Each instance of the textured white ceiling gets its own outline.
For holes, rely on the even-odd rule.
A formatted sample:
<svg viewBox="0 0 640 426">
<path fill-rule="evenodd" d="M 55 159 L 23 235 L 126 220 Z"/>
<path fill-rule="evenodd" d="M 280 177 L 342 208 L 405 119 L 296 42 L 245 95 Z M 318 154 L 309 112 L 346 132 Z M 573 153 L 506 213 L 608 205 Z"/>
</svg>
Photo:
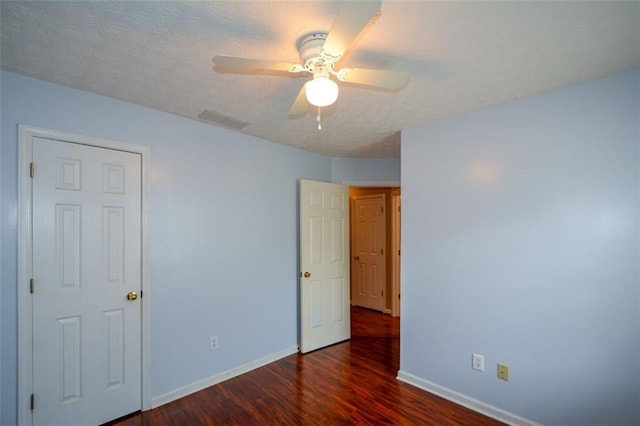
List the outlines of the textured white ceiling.
<svg viewBox="0 0 640 426">
<path fill-rule="evenodd" d="M 398 157 L 400 152 L 400 130 L 407 127 L 640 66 L 640 2 L 525 2 L 426 2 L 384 1 L 379 16 L 373 21 L 339 65 L 409 71 L 411 82 L 400 92 L 392 93 L 342 84 L 337 104 L 323 110 L 323 130 L 317 131 L 315 110 L 300 118 L 288 118 L 289 108 L 306 79 L 272 74 L 232 74 L 213 71 L 212 57 L 217 54 L 297 61 L 296 40 L 312 31 L 328 31 L 342 3 L 330 1 L 208 1 L 42 2 L 1 1 L 1 65 L 8 70 L 195 119 L 206 109 L 249 123 L 241 132 L 331 156 L 376 157 Z"/>
</svg>

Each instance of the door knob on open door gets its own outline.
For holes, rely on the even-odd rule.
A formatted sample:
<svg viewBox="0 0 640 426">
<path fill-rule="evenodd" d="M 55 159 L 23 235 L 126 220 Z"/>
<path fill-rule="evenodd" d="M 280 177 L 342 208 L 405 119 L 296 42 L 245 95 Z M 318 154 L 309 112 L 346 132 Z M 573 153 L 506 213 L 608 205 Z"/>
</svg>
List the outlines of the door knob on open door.
<svg viewBox="0 0 640 426">
<path fill-rule="evenodd" d="M 358 256 L 354 256 L 354 260 L 360 260 L 360 257 Z"/>
<path fill-rule="evenodd" d="M 127 294 L 127 299 L 130 301 L 135 301 L 138 297 L 137 292 L 133 291 L 132 291 Z"/>
<path fill-rule="evenodd" d="M 305 278 L 310 278 L 311 276 L 312 275 L 308 272 L 305 272 L 304 275 Z"/>
</svg>

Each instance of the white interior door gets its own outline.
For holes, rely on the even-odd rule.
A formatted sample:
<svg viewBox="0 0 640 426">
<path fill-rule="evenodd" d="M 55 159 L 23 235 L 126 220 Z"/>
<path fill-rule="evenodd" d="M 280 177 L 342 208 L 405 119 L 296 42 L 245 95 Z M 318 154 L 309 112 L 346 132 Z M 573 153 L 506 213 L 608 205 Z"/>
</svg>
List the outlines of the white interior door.
<svg viewBox="0 0 640 426">
<path fill-rule="evenodd" d="M 355 227 L 353 235 L 353 273 L 354 281 L 352 285 L 351 300 L 354 305 L 365 307 L 383 312 L 385 308 L 386 256 L 384 252 L 386 245 L 386 218 L 384 210 L 385 202 L 384 194 L 357 196 L 353 198 L 353 211 Z"/>
<path fill-rule="evenodd" d="M 348 249 L 349 222 L 348 217 L 348 188 L 343 185 L 305 180 L 300 180 L 300 277 L 301 352 L 305 353 L 350 338 L 349 272 Z"/>
<path fill-rule="evenodd" d="M 141 156 L 137 154 L 40 138 L 33 138 L 33 160 L 35 167 L 33 182 L 33 313 L 33 405 L 32 418 L 34 424 L 99 424 L 141 409 L 141 219 Z M 129 301 L 128 294 L 134 290 L 139 299 Z"/>
</svg>

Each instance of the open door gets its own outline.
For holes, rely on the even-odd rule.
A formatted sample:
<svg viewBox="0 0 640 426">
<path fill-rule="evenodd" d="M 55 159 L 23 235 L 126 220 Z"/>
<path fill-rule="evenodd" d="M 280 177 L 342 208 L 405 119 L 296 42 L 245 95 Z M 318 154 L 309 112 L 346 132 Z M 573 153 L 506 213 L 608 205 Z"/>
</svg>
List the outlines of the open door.
<svg viewBox="0 0 640 426">
<path fill-rule="evenodd" d="M 301 338 L 300 349 L 303 354 L 350 338 L 350 306 L 349 299 L 350 289 L 349 256 L 348 238 L 349 234 L 349 204 L 348 187 L 337 184 L 305 180 L 300 180 L 300 297 Z"/>
</svg>

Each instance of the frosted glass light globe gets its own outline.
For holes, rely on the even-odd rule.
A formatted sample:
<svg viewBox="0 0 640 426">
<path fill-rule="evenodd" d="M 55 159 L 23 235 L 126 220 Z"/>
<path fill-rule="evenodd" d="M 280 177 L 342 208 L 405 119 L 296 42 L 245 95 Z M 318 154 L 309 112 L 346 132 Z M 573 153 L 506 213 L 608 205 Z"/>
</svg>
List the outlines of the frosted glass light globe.
<svg viewBox="0 0 640 426">
<path fill-rule="evenodd" d="M 305 90 L 307 100 L 314 106 L 323 107 L 333 104 L 336 100 L 338 95 L 338 86 L 335 82 L 324 76 L 320 76 L 306 83 Z"/>
</svg>

